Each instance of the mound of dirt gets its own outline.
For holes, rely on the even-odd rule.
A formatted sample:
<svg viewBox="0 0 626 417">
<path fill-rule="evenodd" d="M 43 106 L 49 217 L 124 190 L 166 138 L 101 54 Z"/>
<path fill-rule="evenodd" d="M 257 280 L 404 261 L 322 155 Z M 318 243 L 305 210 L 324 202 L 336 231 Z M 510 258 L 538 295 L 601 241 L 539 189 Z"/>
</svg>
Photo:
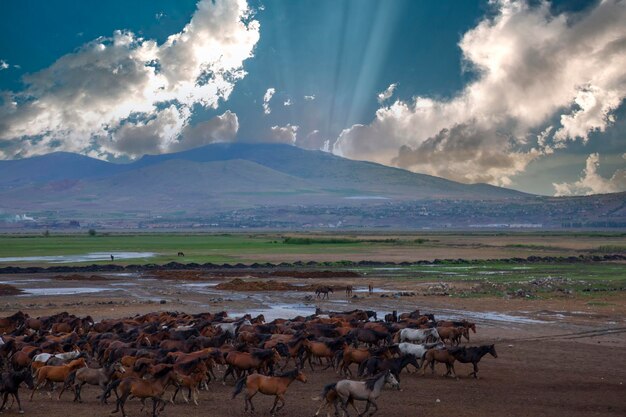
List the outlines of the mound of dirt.
<svg viewBox="0 0 626 417">
<path fill-rule="evenodd" d="M 289 291 L 312 292 L 316 290 L 320 285 L 293 285 L 288 283 L 271 280 L 263 281 L 248 281 L 238 278 L 218 284 L 215 288 L 219 290 L 246 291 Z M 335 292 L 345 289 L 345 286 L 331 286 Z"/>
<path fill-rule="evenodd" d="M 115 278 L 107 278 L 103 276 L 98 275 L 94 275 L 88 276 L 77 274 L 73 274 L 69 275 L 57 275 L 53 277 L 53 279 L 63 281 L 102 281 L 115 280 Z"/>
<path fill-rule="evenodd" d="M 8 284 L 0 284 L 0 296 L 8 296 L 19 295 L 23 293 L 23 291 L 22 290 L 17 288 L 12 285 Z"/>
</svg>

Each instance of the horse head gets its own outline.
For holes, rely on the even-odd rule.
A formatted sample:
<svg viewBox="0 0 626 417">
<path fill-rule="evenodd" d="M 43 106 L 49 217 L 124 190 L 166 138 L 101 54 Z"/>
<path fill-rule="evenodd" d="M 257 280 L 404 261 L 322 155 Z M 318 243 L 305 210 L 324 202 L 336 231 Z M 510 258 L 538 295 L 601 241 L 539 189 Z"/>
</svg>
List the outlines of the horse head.
<svg viewBox="0 0 626 417">
<path fill-rule="evenodd" d="M 488 352 L 495 358 L 499 357 L 498 356 L 497 353 L 495 349 L 495 345 L 493 344 L 489 346 L 489 348 Z"/>
<path fill-rule="evenodd" d="M 307 378 L 305 374 L 299 369 L 297 375 L 295 379 L 301 382 L 305 383 L 307 382 Z"/>
<path fill-rule="evenodd" d="M 393 388 L 400 389 L 400 384 L 391 371 L 392 370 L 387 370 L 385 374 L 385 383 L 389 383 L 392 387 Z"/>
</svg>

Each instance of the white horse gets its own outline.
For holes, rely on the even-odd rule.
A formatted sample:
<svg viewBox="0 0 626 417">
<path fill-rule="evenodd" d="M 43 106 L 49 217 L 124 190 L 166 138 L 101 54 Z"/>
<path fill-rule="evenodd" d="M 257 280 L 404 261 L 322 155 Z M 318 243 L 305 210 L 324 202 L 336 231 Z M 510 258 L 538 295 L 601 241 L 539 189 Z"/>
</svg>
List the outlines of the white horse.
<svg viewBox="0 0 626 417">
<path fill-rule="evenodd" d="M 74 350 L 74 351 L 62 353 L 55 354 L 45 353 L 38 354 L 33 358 L 33 362 L 41 362 L 46 363 L 52 358 L 57 358 L 66 361 L 72 360 L 78 358 L 81 354 L 81 350 Z"/>
<path fill-rule="evenodd" d="M 423 360 L 424 356 L 428 349 L 435 348 L 442 348 L 446 346 L 442 342 L 438 342 L 423 344 L 416 344 L 404 342 L 397 345 L 399 350 L 403 354 L 411 354 L 415 356 L 418 360 L 418 364 L 419 364 L 421 368 L 421 362 L 419 362 Z M 407 370 L 408 373 L 408 367 Z"/>
<path fill-rule="evenodd" d="M 436 342 L 441 340 L 436 328 L 424 329 L 416 329 L 404 328 L 399 333 L 399 342 L 405 342 L 409 341 L 412 342 L 425 343 L 431 341 Z"/>
<path fill-rule="evenodd" d="M 375 400 L 379 397 L 382 389 L 385 383 L 389 383 L 395 388 L 400 389 L 399 383 L 390 371 L 386 370 L 364 381 L 342 380 L 338 381 L 334 388 L 341 403 L 342 408 L 347 416 L 349 417 L 347 406 L 350 400 L 365 401 L 367 402 L 365 410 L 359 415 L 366 415 L 371 405 L 376 409 L 370 415 L 370 416 L 379 410 Z"/>
<path fill-rule="evenodd" d="M 216 324 L 216 327 L 219 327 L 223 332 L 228 334 L 230 338 L 234 339 L 236 337 L 237 333 L 239 327 L 243 325 L 251 325 L 250 321 L 246 319 L 246 320 L 235 322 L 224 323 L 220 323 Z"/>
</svg>

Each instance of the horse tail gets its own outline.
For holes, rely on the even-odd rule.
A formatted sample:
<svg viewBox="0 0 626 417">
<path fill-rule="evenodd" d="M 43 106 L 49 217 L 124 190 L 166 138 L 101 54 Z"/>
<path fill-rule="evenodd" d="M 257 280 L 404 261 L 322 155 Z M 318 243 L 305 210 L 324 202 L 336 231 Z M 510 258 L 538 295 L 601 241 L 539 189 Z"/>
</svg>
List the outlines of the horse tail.
<svg viewBox="0 0 626 417">
<path fill-rule="evenodd" d="M 244 376 L 238 380 L 235 386 L 235 389 L 232 395 L 231 399 L 234 399 L 243 389 L 246 384 L 247 376 Z"/>
<path fill-rule="evenodd" d="M 117 388 L 123 380 L 122 378 L 115 380 L 108 384 L 101 397 L 101 402 L 104 403 L 106 399 L 110 396 L 111 391 L 116 390 Z"/>
</svg>

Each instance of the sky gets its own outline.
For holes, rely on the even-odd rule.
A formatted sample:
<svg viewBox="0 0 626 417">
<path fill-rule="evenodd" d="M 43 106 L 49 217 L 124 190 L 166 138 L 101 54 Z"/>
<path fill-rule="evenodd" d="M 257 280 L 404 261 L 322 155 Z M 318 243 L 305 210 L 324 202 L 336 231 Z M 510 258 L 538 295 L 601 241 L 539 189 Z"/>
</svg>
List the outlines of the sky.
<svg viewBox="0 0 626 417">
<path fill-rule="evenodd" d="M 106 2 L 34 1 L 0 3 L 0 159 L 18 159 L 62 150 L 123 163 L 147 154 L 175 152 L 215 142 L 273 142 L 326 151 L 351 159 L 365 160 L 468 183 L 483 182 L 543 195 L 578 195 L 626 191 L 626 1 L 571 1 L 337 0 L 110 0 Z"/>
</svg>

